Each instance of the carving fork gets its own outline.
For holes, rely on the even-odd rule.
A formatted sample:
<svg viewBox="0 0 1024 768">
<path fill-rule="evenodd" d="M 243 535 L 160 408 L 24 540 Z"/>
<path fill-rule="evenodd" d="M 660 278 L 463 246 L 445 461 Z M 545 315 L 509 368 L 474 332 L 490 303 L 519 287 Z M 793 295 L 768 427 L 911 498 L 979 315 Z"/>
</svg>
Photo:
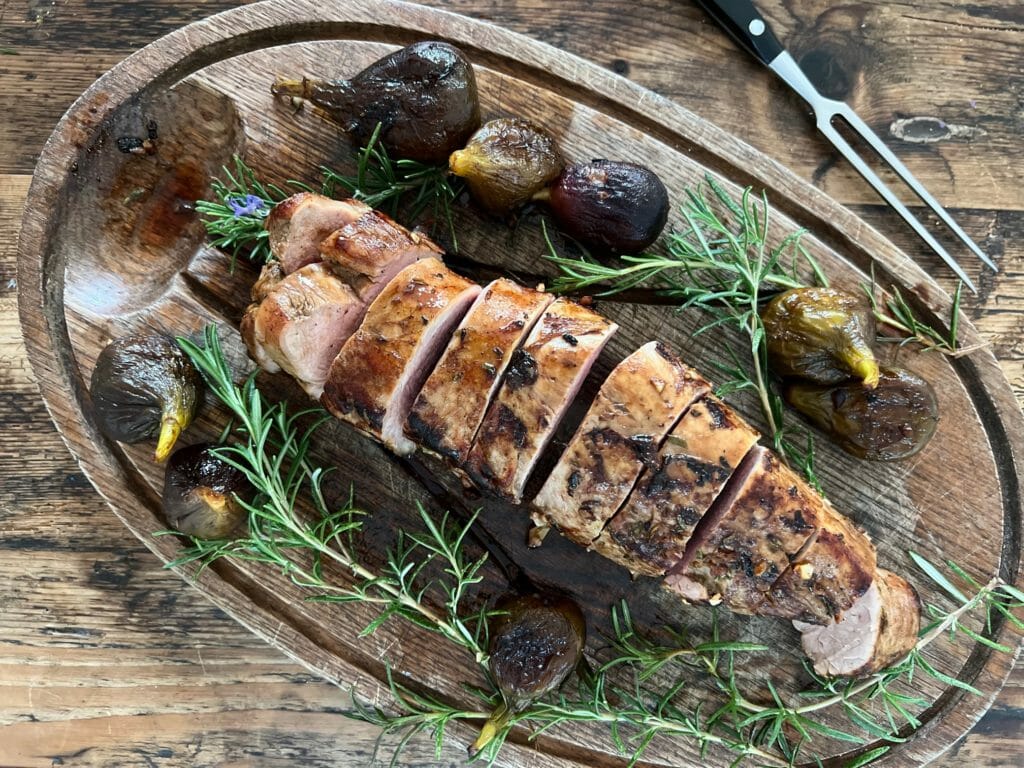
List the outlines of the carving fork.
<svg viewBox="0 0 1024 768">
<path fill-rule="evenodd" d="M 833 126 L 833 120 L 840 118 L 873 149 L 941 220 L 992 270 L 998 271 L 996 265 L 962 229 L 877 135 L 846 103 L 823 97 L 784 48 L 750 0 L 696 0 L 698 4 L 733 37 L 736 42 L 766 66 L 808 103 L 814 113 L 818 130 L 828 139 L 880 195 L 943 260 L 972 291 L 977 292 L 975 285 L 958 263 L 910 211 Z"/>
</svg>

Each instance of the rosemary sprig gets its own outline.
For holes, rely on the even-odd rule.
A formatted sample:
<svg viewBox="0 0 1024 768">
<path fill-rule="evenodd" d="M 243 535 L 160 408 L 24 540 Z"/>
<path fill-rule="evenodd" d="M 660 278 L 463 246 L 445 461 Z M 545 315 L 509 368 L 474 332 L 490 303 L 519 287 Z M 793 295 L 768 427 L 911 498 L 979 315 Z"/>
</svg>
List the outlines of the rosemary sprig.
<svg viewBox="0 0 1024 768">
<path fill-rule="evenodd" d="M 328 168 L 323 167 L 323 194 L 331 197 L 342 194 L 361 200 L 373 208 L 386 208 L 391 216 L 398 217 L 400 209 L 404 209 L 406 221 L 415 222 L 429 209 L 433 228 L 442 222 L 446 225 L 454 251 L 458 250 L 451 205 L 463 192 L 463 183 L 450 175 L 446 165 L 437 166 L 406 159 L 392 160 L 384 146 L 378 142 L 382 125 L 378 124 L 366 145 L 358 152 L 355 175 L 345 175 Z"/>
<path fill-rule="evenodd" d="M 248 515 L 248 535 L 225 541 L 191 540 L 191 545 L 172 565 L 199 561 L 203 566 L 227 556 L 276 566 L 298 586 L 315 591 L 313 600 L 370 603 L 380 606 L 380 616 L 363 630 L 369 635 L 391 616 L 398 616 L 439 634 L 472 654 L 479 661 L 486 659 L 485 613 L 463 618 L 463 601 L 468 590 L 482 579 L 480 572 L 487 556 L 467 561 L 462 544 L 473 520 L 463 527 L 455 526 L 446 514 L 437 522 L 420 506 L 418 512 L 427 532 L 403 534 L 381 568 L 375 570 L 360 561 L 354 547 L 354 536 L 361 530 L 363 514 L 350 498 L 338 509 L 331 509 L 322 490 L 326 470 L 311 465 L 308 454 L 316 429 L 331 417 L 320 408 L 289 414 L 285 403 L 269 404 L 255 386 L 255 373 L 237 386 L 222 352 L 215 326 L 207 326 L 202 347 L 183 337 L 177 340 L 204 377 L 214 395 L 228 409 L 236 423 L 239 440 L 216 449 L 222 459 L 242 471 L 258 494 L 253 501 L 240 500 Z M 352 583 L 338 584 L 328 580 L 323 569 L 328 562 L 351 574 Z M 424 582 L 427 567 L 439 562 L 446 578 Z M 314 514 L 309 520 L 296 510 L 300 497 L 311 500 Z M 440 591 L 443 610 L 427 602 L 428 591 Z M 295 557 L 299 551 L 312 557 L 308 565 Z M 312 423 L 303 429 L 300 423 L 311 419 Z"/>
<path fill-rule="evenodd" d="M 748 187 L 738 201 L 709 176 L 704 187 L 688 190 L 681 211 L 684 228 L 667 236 L 666 255 L 621 256 L 622 267 L 603 265 L 588 257 L 570 258 L 559 256 L 545 230 L 549 259 L 562 272 L 552 285 L 557 292 L 595 289 L 598 296 L 610 296 L 643 283 L 652 283 L 662 295 L 678 300 L 681 309 L 698 308 L 711 317 L 698 333 L 723 326 L 731 327 L 746 336 L 747 348 L 743 360 L 729 348 L 731 363 L 718 366 L 730 378 L 718 389 L 721 395 L 747 390 L 756 396 L 773 447 L 789 464 L 800 468 L 817 490 L 821 490 L 814 466 L 814 442 L 806 429 L 797 434 L 786 422 L 783 401 L 771 383 L 768 369 L 766 336 L 760 313 L 764 301 L 774 292 L 806 285 L 800 269 L 809 270 L 816 283 L 827 286 L 826 276 L 802 244 L 803 229 L 786 235 L 775 247 L 769 245 L 769 208 L 766 196 L 756 197 Z"/>
<path fill-rule="evenodd" d="M 404 159 L 393 160 L 379 143 L 380 124 L 366 145 L 356 155 L 356 174 L 345 175 L 326 167 L 321 168 L 322 178 L 321 193 L 330 197 L 342 195 L 358 199 L 375 208 L 385 208 L 390 215 L 411 225 L 417 223 L 429 211 L 432 234 L 441 222 L 447 228 L 453 251 L 458 250 L 452 208 L 463 190 L 462 182 L 450 176 L 446 166 L 435 166 Z M 222 168 L 224 179 L 214 179 L 211 186 L 214 200 L 199 200 L 195 204 L 214 246 L 229 252 L 233 259 L 244 253 L 255 263 L 265 263 L 271 259 L 268 236 L 263 224 L 273 206 L 297 191 L 314 191 L 309 185 L 296 181 L 288 181 L 282 186 L 262 182 L 253 170 L 240 157 L 234 156 L 234 169 Z"/>
<path fill-rule="evenodd" d="M 935 351 L 951 357 L 962 357 L 984 347 L 985 343 L 964 347 L 959 347 L 959 317 L 963 282 L 958 282 L 951 306 L 948 332 L 944 334 L 918 318 L 913 309 L 896 286 L 892 286 L 890 295 L 879 290 L 872 274 L 871 284 L 862 284 L 862 288 L 867 296 L 874 316 L 879 325 L 890 327 L 902 335 L 895 336 L 878 335 L 877 340 L 886 343 L 893 343 L 902 346 L 913 343 L 920 345 L 925 351 Z"/>
<path fill-rule="evenodd" d="M 234 169 L 222 167 L 224 179 L 213 179 L 211 183 L 212 200 L 198 200 L 194 207 L 200 215 L 214 246 L 230 253 L 233 260 L 244 253 L 255 263 L 266 263 L 271 257 L 267 232 L 263 225 L 272 207 L 294 192 L 310 190 L 307 186 L 295 181 L 287 181 L 284 187 L 261 182 L 253 170 L 237 155 L 233 157 Z"/>
</svg>

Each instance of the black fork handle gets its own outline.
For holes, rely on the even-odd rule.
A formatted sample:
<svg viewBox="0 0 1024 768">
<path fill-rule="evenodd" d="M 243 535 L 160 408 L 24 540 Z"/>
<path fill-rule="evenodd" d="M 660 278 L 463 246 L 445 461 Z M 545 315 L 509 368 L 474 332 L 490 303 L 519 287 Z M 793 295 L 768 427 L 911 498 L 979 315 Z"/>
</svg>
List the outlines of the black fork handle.
<svg viewBox="0 0 1024 768">
<path fill-rule="evenodd" d="M 763 17 L 750 0 L 696 0 L 697 4 L 705 10 L 739 45 L 764 64 L 768 65 L 777 57 L 784 52 L 784 48 Z"/>
</svg>

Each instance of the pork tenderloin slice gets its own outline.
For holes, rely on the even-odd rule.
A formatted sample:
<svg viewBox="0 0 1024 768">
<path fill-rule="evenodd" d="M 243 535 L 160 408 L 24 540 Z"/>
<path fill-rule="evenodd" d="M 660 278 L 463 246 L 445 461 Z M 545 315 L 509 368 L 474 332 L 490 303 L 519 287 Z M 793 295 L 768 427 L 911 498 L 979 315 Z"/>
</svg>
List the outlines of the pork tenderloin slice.
<svg viewBox="0 0 1024 768">
<path fill-rule="evenodd" d="M 770 451 L 758 445 L 750 453 L 709 512 L 701 521 L 687 546 L 682 560 L 669 570 L 673 577 L 668 583 L 696 602 L 723 603 L 736 613 L 758 613 L 769 591 L 813 533 L 824 525 L 826 518 L 836 514 L 828 503 Z"/>
<path fill-rule="evenodd" d="M 868 537 L 848 519 L 827 507 L 815 530 L 796 555 L 790 558 L 790 565 L 767 594 L 757 614 L 776 616 L 818 624 L 828 624 L 849 608 L 867 591 L 875 577 L 876 567 L 876 552 Z"/>
<path fill-rule="evenodd" d="M 567 538 L 584 547 L 590 546 L 626 499 L 643 469 L 654 464 L 658 449 L 671 427 L 693 401 L 710 390 L 710 385 L 694 370 L 685 365 L 660 342 L 650 342 L 622 361 L 605 380 L 588 412 L 534 501 L 532 519 L 537 526 L 555 525 Z"/>
<path fill-rule="evenodd" d="M 286 274 L 279 261 L 271 260 L 264 265 L 259 276 L 251 289 L 251 302 L 259 304 L 270 292 L 286 275 Z"/>
<path fill-rule="evenodd" d="M 916 644 L 920 627 L 920 603 L 917 593 L 910 584 L 897 575 L 879 568 L 870 587 L 839 619 L 823 626 L 794 621 L 794 625 L 801 633 L 801 642 L 804 652 L 812 660 L 815 673 L 828 677 L 857 677 L 875 673 L 906 657 Z"/>
<path fill-rule="evenodd" d="M 404 436 L 403 427 L 414 399 L 449 340 L 451 333 L 479 293 L 479 286 L 450 271 L 438 259 L 428 258 L 409 265 L 392 280 L 371 304 L 361 325 L 341 349 L 331 365 L 321 401 L 332 414 L 381 441 L 398 455 L 407 455 L 415 451 L 415 444 Z"/>
<path fill-rule="evenodd" d="M 514 352 L 508 366 L 505 378 L 480 427 L 463 469 L 473 484 L 519 504 L 528 478 L 569 406 L 575 398 L 587 374 L 617 326 L 599 315 L 567 299 L 559 298 L 550 305 L 537 323 L 522 347 Z"/>
<path fill-rule="evenodd" d="M 453 335 L 439 362 L 425 382 L 411 410 L 406 427 L 407 434 L 422 445 L 459 466 L 466 460 L 478 429 L 503 376 L 512 355 L 532 329 L 537 320 L 553 299 L 551 295 L 524 287 L 506 279 L 498 279 L 485 287 Z"/>
<path fill-rule="evenodd" d="M 726 404 L 709 392 L 690 407 L 669 434 L 653 468 L 643 475 L 624 506 L 614 517 L 592 546 L 596 551 L 630 569 L 634 575 L 660 576 L 681 560 L 694 529 L 719 495 L 736 468 L 758 440 L 759 434 Z"/>
<path fill-rule="evenodd" d="M 353 222 L 370 210 L 365 204 L 355 200 L 334 200 L 319 194 L 304 192 L 292 196 L 274 206 L 268 215 L 265 223 L 271 252 L 281 265 L 286 274 L 294 272 L 304 266 L 321 260 L 320 244 L 330 233 Z"/>
<path fill-rule="evenodd" d="M 370 304 L 400 271 L 421 258 L 441 258 L 443 251 L 427 237 L 406 229 L 381 212 L 368 209 L 358 219 L 327 235 L 319 245 L 319 251 L 323 259 L 343 281 L 350 285 L 366 304 Z"/>
<path fill-rule="evenodd" d="M 305 266 L 270 285 L 266 283 L 262 300 L 248 308 L 241 325 L 241 333 L 253 359 L 268 372 L 284 371 L 292 375 L 311 397 L 319 398 L 333 359 L 359 323 L 363 306 L 352 290 L 320 263 Z"/>
</svg>

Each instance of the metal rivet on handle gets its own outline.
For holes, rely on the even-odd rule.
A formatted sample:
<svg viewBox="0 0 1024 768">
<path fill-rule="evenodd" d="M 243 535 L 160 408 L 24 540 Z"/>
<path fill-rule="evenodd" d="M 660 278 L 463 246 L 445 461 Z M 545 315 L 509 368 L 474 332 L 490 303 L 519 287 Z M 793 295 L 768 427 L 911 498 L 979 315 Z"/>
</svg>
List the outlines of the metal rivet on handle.
<svg viewBox="0 0 1024 768">
<path fill-rule="evenodd" d="M 760 19 L 755 19 L 750 22 L 748 28 L 749 32 L 755 37 L 764 34 L 766 27 L 765 22 Z"/>
</svg>

